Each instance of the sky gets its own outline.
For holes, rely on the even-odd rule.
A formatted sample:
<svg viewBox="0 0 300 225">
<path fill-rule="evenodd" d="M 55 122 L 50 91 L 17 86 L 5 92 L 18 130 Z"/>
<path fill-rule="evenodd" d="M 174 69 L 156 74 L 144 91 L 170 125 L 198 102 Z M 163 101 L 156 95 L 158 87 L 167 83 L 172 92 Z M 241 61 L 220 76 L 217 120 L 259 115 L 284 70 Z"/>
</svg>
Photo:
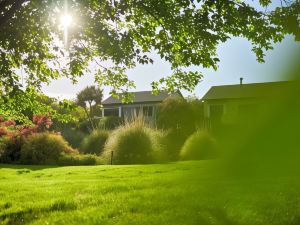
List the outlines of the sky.
<svg viewBox="0 0 300 225">
<path fill-rule="evenodd" d="M 234 38 L 219 46 L 218 53 L 220 60 L 218 71 L 211 69 L 205 69 L 193 66 L 189 69 L 201 71 L 204 76 L 201 82 L 197 86 L 193 92 L 182 91 L 184 96 L 196 96 L 200 99 L 208 90 L 212 86 L 231 84 L 239 84 L 239 77 L 244 77 L 243 82 L 248 83 L 267 82 L 285 80 L 282 75 L 286 69 L 288 61 L 293 57 L 293 53 L 300 51 L 300 43 L 295 42 L 292 36 L 288 36 L 280 43 L 274 44 L 274 49 L 266 52 L 265 63 L 261 64 L 256 61 L 256 56 L 251 50 L 251 45 L 247 40 L 240 38 Z M 151 90 L 151 82 L 171 73 L 170 67 L 167 62 L 161 60 L 159 56 L 153 53 L 151 55 L 154 60 L 154 64 L 148 65 L 140 65 L 128 72 L 128 77 L 136 82 L 136 89 L 131 91 L 142 91 Z M 54 97 L 71 99 L 75 99 L 78 92 L 87 86 L 95 84 L 93 77 L 88 74 L 78 79 L 78 83 L 74 86 L 68 78 L 63 78 L 54 81 L 49 85 L 44 85 L 42 89 L 45 94 Z M 108 93 L 109 89 L 104 87 L 104 98 L 108 97 Z"/>
</svg>

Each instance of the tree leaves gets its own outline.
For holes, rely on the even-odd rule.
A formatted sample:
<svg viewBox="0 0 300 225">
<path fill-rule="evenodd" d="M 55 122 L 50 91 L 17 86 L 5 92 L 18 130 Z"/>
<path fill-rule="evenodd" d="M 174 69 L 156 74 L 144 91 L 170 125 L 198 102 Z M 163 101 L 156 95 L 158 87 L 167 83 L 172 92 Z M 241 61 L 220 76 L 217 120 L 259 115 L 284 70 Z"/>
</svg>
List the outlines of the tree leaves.
<svg viewBox="0 0 300 225">
<path fill-rule="evenodd" d="M 178 89 L 192 90 L 202 77 L 201 73 L 188 71 L 188 67 L 193 65 L 216 69 L 219 61 L 216 50 L 219 44 L 226 41 L 231 37 L 244 37 L 252 43 L 252 49 L 259 62 L 264 62 L 265 51 L 272 49 L 273 43 L 281 41 L 286 34 L 293 34 L 296 40 L 300 40 L 299 23 L 299 1 L 294 1 L 271 12 L 260 11 L 241 0 L 225 0 L 221 1 L 209 0 L 198 1 L 182 0 L 121 0 L 117 1 L 103 0 L 76 0 L 68 1 L 68 10 L 74 17 L 75 24 L 68 31 L 68 46 L 63 45 L 63 31 L 59 29 L 59 19 L 64 10 L 66 0 L 50 1 L 28 0 L 20 6 L 1 27 L 0 38 L 0 86 L 4 94 L 14 96 L 16 88 L 28 87 L 38 89 L 42 83 L 47 82 L 62 76 L 69 77 L 75 83 L 77 78 L 87 73 L 93 74 L 98 85 L 110 86 L 110 93 L 117 95 L 118 91 L 125 92 L 135 87 L 134 82 L 127 77 L 126 71 L 134 67 L 138 64 L 148 64 L 153 62 L 148 53 L 155 52 L 170 64 L 174 73 L 167 77 L 152 83 L 154 90 L 161 88 L 171 91 Z M 9 7 L 1 7 L 0 15 L 9 15 Z M 264 7 L 270 4 L 270 0 L 260 0 L 259 3 Z M 23 84 L 20 75 L 19 70 L 23 70 L 26 74 Z M 95 65 L 93 70 L 88 69 L 90 65 Z M 17 0 L 10 0 L 13 5 Z"/>
</svg>

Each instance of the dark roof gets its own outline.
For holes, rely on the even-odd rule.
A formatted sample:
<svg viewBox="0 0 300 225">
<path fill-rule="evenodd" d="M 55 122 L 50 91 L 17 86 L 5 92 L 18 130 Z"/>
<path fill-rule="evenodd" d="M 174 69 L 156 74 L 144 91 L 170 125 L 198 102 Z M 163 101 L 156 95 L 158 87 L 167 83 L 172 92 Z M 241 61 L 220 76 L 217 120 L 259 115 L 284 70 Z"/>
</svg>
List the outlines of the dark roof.
<svg viewBox="0 0 300 225">
<path fill-rule="evenodd" d="M 204 95 L 203 100 L 224 99 L 231 99 L 248 98 L 252 98 L 271 97 L 279 93 L 281 93 L 293 83 L 290 81 L 281 81 L 279 82 L 256 83 L 242 84 L 231 85 L 215 86 L 211 87 L 209 91 Z"/>
<path fill-rule="evenodd" d="M 138 103 L 155 102 L 161 102 L 168 97 L 172 95 L 166 92 L 161 92 L 157 95 L 153 95 L 151 91 L 143 91 L 139 92 L 130 92 L 134 94 L 133 102 L 131 103 Z M 110 96 L 102 102 L 102 105 L 118 104 L 122 104 L 121 99 L 118 99 L 112 96 Z"/>
</svg>

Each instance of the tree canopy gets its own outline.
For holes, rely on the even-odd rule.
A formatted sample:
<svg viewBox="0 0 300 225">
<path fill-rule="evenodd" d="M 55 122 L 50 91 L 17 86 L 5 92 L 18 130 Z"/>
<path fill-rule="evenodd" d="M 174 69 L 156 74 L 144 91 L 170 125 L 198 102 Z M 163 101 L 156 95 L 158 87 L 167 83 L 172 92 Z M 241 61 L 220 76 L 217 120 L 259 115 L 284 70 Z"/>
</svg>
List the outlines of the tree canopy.
<svg viewBox="0 0 300 225">
<path fill-rule="evenodd" d="M 153 91 L 163 89 L 169 91 L 180 89 L 192 90 L 201 81 L 202 73 L 190 71 L 188 67 L 193 65 L 217 69 L 219 60 L 216 50 L 218 45 L 233 37 L 243 37 L 251 42 L 253 51 L 259 62 L 263 62 L 264 52 L 272 48 L 272 44 L 281 41 L 286 34 L 293 34 L 296 40 L 300 39 L 299 17 L 300 9 L 299 0 L 290 1 L 282 0 L 281 5 L 270 11 L 266 9 L 272 0 L 259 0 L 259 4 L 267 10 L 260 10 L 241 0 L 108 0 L 0 0 L 0 96 L 15 96 L 15 93 L 22 92 L 27 94 L 39 88 L 42 83 L 47 83 L 62 76 L 70 78 L 74 83 L 78 77 L 88 73 L 94 75 L 96 83 L 100 86 L 109 86 L 111 94 L 116 96 L 119 91 L 125 92 L 134 87 L 134 82 L 127 77 L 126 71 L 140 64 L 154 63 L 149 53 L 153 51 L 170 64 L 173 72 L 161 79 L 152 83 Z M 70 15 L 74 20 L 70 26 L 64 26 L 60 18 L 66 14 Z"/>
<path fill-rule="evenodd" d="M 94 124 L 93 117 L 95 116 L 94 114 L 95 112 L 94 111 L 99 111 L 99 108 L 101 104 L 103 96 L 102 89 L 99 88 L 93 85 L 92 86 L 88 86 L 82 90 L 77 94 L 77 100 L 76 100 L 78 105 L 84 108 L 86 115 L 89 120 L 91 127 L 93 130 L 96 126 L 96 124 Z"/>
</svg>

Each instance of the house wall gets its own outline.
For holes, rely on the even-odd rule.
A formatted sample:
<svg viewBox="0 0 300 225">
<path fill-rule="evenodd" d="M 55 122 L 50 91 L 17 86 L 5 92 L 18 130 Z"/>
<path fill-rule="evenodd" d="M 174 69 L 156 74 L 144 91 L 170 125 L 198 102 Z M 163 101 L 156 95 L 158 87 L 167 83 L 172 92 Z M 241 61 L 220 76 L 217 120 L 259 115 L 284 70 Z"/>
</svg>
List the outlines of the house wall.
<svg viewBox="0 0 300 225">
<path fill-rule="evenodd" d="M 157 105 L 160 103 L 144 103 L 142 104 L 132 104 L 109 106 L 105 106 L 102 110 L 102 117 L 107 116 L 106 111 L 111 109 L 117 111 L 118 111 L 118 115 L 119 117 L 123 117 L 126 119 L 130 120 L 134 118 L 140 114 L 141 112 L 142 114 L 146 120 L 154 120 L 156 119 L 157 111 Z M 151 111 L 151 112 L 149 111 L 150 109 Z"/>
<path fill-rule="evenodd" d="M 234 123 L 239 117 L 239 120 L 242 116 L 246 116 L 248 113 L 250 117 L 253 112 L 259 111 L 260 105 L 261 105 L 265 102 L 261 99 L 252 99 L 248 98 L 250 99 L 225 99 L 209 100 L 205 100 L 204 103 L 204 114 L 206 118 L 213 119 L 220 119 L 220 121 L 226 124 Z M 218 118 L 214 118 L 213 111 L 214 109 L 218 109 L 218 111 L 221 106 L 223 109 L 222 115 Z"/>
<path fill-rule="evenodd" d="M 126 119 L 130 120 L 135 118 L 136 117 L 141 114 L 146 120 L 154 120 L 156 119 L 157 109 L 157 105 L 158 103 L 154 104 L 137 104 L 125 105 L 121 106 L 122 113 L 121 117 L 122 116 Z"/>
<path fill-rule="evenodd" d="M 104 105 L 103 109 L 102 110 L 102 117 L 107 116 L 106 111 L 114 111 L 116 116 L 123 117 L 130 120 L 130 119 L 134 118 L 141 112 L 143 112 L 143 117 L 144 115 L 145 120 L 151 121 L 155 121 L 157 116 L 158 106 L 161 102 L 142 102 L 144 103 L 122 104 L 119 103 L 117 104 Z M 166 98 L 183 98 L 183 97 L 180 92 L 176 92 L 176 93 L 171 94 Z M 146 107 L 152 107 L 151 115 L 148 115 L 144 113 Z"/>
</svg>

